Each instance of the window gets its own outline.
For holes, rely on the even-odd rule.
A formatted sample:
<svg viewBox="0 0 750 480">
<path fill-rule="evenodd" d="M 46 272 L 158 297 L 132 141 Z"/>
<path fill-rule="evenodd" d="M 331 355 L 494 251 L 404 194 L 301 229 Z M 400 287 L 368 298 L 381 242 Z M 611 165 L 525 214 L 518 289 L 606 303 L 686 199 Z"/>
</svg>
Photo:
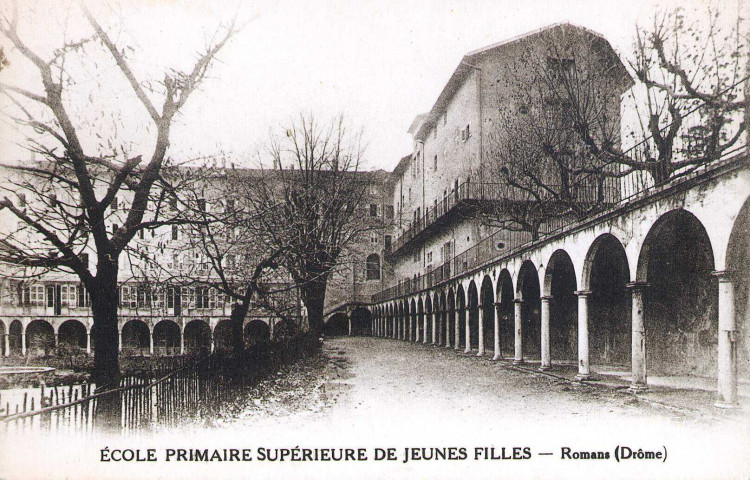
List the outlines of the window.
<svg viewBox="0 0 750 480">
<path fill-rule="evenodd" d="M 387 205 L 386 208 L 386 219 L 389 220 L 393 220 L 394 216 L 394 206 L 392 205 Z"/>
<path fill-rule="evenodd" d="M 113 197 L 111 204 L 111 208 L 113 211 L 117 211 L 119 207 L 119 201 L 117 196 Z"/>
<path fill-rule="evenodd" d="M 377 217 L 377 204 L 370 204 L 369 207 L 369 213 L 370 217 Z"/>
<path fill-rule="evenodd" d="M 432 259 L 433 255 L 432 252 L 428 252 L 427 255 L 427 262 L 428 264 L 432 263 Z"/>
<path fill-rule="evenodd" d="M 433 170 L 436 171 L 438 167 L 438 156 L 436 155 L 435 154 L 434 159 Z"/>
<path fill-rule="evenodd" d="M 29 288 L 29 300 L 31 305 L 44 305 L 45 295 L 45 290 L 43 285 L 34 285 Z"/>
<path fill-rule="evenodd" d="M 234 212 L 235 208 L 235 200 L 233 199 L 228 199 L 226 202 L 226 213 L 229 213 Z"/>
<path fill-rule="evenodd" d="M 179 232 L 178 226 L 176 225 L 172 225 L 171 235 L 171 239 L 174 240 L 178 240 Z"/>
<path fill-rule="evenodd" d="M 115 234 L 119 228 L 119 225 L 115 223 L 112 227 L 112 233 Z"/>
<path fill-rule="evenodd" d="M 170 193 L 169 199 L 169 203 L 171 210 L 176 211 L 177 209 L 178 204 L 176 195 L 174 193 Z"/>
<path fill-rule="evenodd" d="M 443 112 L 443 125 L 445 126 L 447 123 L 447 110 Z"/>
<path fill-rule="evenodd" d="M 461 137 L 463 141 L 467 141 L 470 137 L 471 136 L 470 131 L 470 126 L 468 123 L 465 128 L 462 131 Z"/>
<path fill-rule="evenodd" d="M 547 57 L 547 69 L 548 67 L 550 77 L 556 80 L 560 80 L 566 77 L 570 77 L 573 72 L 575 65 L 574 59 Z"/>
<path fill-rule="evenodd" d="M 371 239 L 371 244 L 377 244 L 378 242 L 378 233 L 373 232 L 372 231 L 370 241 Z"/>
<path fill-rule="evenodd" d="M 175 302 L 176 291 L 176 287 L 168 287 L 167 290 L 167 308 L 174 308 Z"/>
<path fill-rule="evenodd" d="M 204 212 L 206 212 L 206 200 L 202 198 L 200 198 L 197 200 L 197 204 L 199 211 Z"/>
<path fill-rule="evenodd" d="M 372 254 L 367 257 L 366 262 L 366 280 L 380 280 L 380 257 L 376 254 Z"/>
<path fill-rule="evenodd" d="M 78 285 L 77 307 L 82 308 L 88 307 L 91 305 L 90 294 L 82 284 Z"/>
<path fill-rule="evenodd" d="M 195 307 L 201 309 L 205 308 L 209 308 L 209 298 L 210 296 L 209 291 L 209 287 L 195 287 L 195 297 L 196 301 L 195 303 Z"/>
<path fill-rule="evenodd" d="M 390 235 L 385 235 L 384 238 L 384 247 L 386 252 L 390 252 L 392 248 L 392 236 Z"/>
<path fill-rule="evenodd" d="M 56 194 L 53 193 L 49 195 L 50 205 L 53 208 L 57 207 L 57 205 L 58 203 Z"/>
<path fill-rule="evenodd" d="M 141 228 L 138 233 L 139 239 L 143 240 L 145 237 L 145 229 Z"/>
<path fill-rule="evenodd" d="M 137 308 L 137 296 L 136 287 L 132 286 L 125 285 L 120 288 L 120 306 L 124 308 Z"/>
</svg>

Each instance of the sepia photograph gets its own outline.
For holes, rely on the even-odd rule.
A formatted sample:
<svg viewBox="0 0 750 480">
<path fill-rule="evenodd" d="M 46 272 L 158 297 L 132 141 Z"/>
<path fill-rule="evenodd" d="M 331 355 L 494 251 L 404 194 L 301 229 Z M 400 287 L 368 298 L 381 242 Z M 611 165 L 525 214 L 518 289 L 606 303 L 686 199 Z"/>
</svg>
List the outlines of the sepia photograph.
<svg viewBox="0 0 750 480">
<path fill-rule="evenodd" d="M 0 0 L 0 479 L 245 478 L 750 479 L 750 0 L 381 0 Z"/>
</svg>

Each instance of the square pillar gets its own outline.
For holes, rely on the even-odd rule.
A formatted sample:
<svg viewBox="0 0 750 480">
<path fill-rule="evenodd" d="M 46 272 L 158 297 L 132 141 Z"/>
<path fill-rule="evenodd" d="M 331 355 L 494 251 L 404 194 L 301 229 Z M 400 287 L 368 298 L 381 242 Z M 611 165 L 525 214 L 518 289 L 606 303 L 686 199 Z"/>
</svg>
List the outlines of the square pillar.
<svg viewBox="0 0 750 480">
<path fill-rule="evenodd" d="M 738 407 L 737 394 L 737 346 L 736 317 L 734 295 L 734 284 L 731 275 L 726 271 L 712 272 L 719 280 L 718 305 L 718 321 L 719 325 L 718 340 L 718 372 L 717 399 L 715 406 L 721 408 L 734 408 Z"/>
<path fill-rule="evenodd" d="M 589 360 L 589 346 L 588 323 L 588 301 L 591 291 L 585 290 L 575 292 L 578 297 L 578 373 L 575 378 L 577 380 L 587 380 L 591 378 Z"/>
<path fill-rule="evenodd" d="M 628 390 L 634 393 L 647 391 L 646 348 L 645 315 L 644 302 L 643 300 L 644 290 L 649 286 L 645 283 L 634 282 L 626 284 L 626 288 L 630 289 L 631 293 L 632 309 L 632 382 Z"/>
<path fill-rule="evenodd" d="M 515 329 L 514 348 L 514 364 L 524 364 L 523 355 L 522 318 L 522 306 L 523 300 L 518 298 L 514 300 L 514 325 Z"/>
<path fill-rule="evenodd" d="M 86 342 L 86 352 L 89 356 L 91 353 L 91 335 L 90 330 L 88 333 L 87 331 Z"/>
<path fill-rule="evenodd" d="M 485 354 L 484 339 L 484 319 L 483 310 L 482 306 L 478 306 L 478 351 L 477 356 L 480 357 Z"/>
<path fill-rule="evenodd" d="M 22 352 L 20 353 L 25 356 L 27 352 L 26 345 L 26 333 L 25 329 L 26 327 L 24 326 L 22 331 L 21 338 L 21 348 Z"/>
<path fill-rule="evenodd" d="M 180 355 L 184 355 L 185 351 L 184 331 L 185 330 L 181 330 L 180 333 Z"/>
<path fill-rule="evenodd" d="M 54 345 L 56 349 L 59 345 L 59 335 L 56 331 L 54 334 Z"/>
<path fill-rule="evenodd" d="M 543 296 L 541 299 L 541 365 L 539 370 L 544 371 L 549 370 L 551 366 L 550 343 L 550 321 L 551 309 L 550 311 L 552 296 Z"/>
<path fill-rule="evenodd" d="M 448 310 L 446 305 L 446 309 L 443 314 L 445 321 L 445 348 L 451 348 L 450 337 L 450 320 L 454 314 Z"/>
<path fill-rule="evenodd" d="M 9 333 L 5 333 L 4 336 L 4 356 L 7 357 L 10 355 L 9 337 Z"/>
<path fill-rule="evenodd" d="M 494 317 L 493 326 L 494 353 L 493 360 L 499 360 L 502 358 L 500 340 L 500 317 L 499 313 L 500 303 L 496 302 L 494 303 L 495 309 L 495 313 Z"/>
<path fill-rule="evenodd" d="M 154 344 L 153 331 L 151 330 L 149 330 L 149 351 L 151 356 L 155 355 L 154 354 Z"/>
<path fill-rule="evenodd" d="M 423 315 L 423 330 L 422 335 L 424 344 L 427 344 L 428 340 L 427 336 L 428 326 L 431 321 L 431 314 L 425 312 Z"/>
</svg>

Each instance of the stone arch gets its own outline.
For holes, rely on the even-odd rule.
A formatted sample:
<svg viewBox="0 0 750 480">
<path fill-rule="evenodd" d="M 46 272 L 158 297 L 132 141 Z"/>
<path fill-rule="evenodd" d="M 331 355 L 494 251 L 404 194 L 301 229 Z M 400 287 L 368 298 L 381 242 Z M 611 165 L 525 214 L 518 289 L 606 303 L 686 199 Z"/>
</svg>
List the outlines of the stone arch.
<svg viewBox="0 0 750 480">
<path fill-rule="evenodd" d="M 365 307 L 356 307 L 351 314 L 351 335 L 371 335 L 372 331 L 372 323 L 373 321 L 371 313 Z"/>
<path fill-rule="evenodd" d="M 340 336 L 348 334 L 348 327 L 349 319 L 345 312 L 337 312 L 330 317 L 324 326 L 324 333 L 328 336 Z M 270 336 L 270 329 L 269 334 Z"/>
<path fill-rule="evenodd" d="M 70 319 L 62 323 L 58 328 L 58 345 L 66 345 L 81 349 L 85 349 L 87 344 L 87 330 L 85 326 L 81 321 L 74 319 Z"/>
<path fill-rule="evenodd" d="M 457 314 L 456 305 L 456 294 L 452 288 L 450 288 L 446 296 L 446 313 L 448 321 L 447 320 L 446 339 L 446 346 L 453 346 L 457 348 L 456 345 L 457 340 L 455 332 L 456 332 L 456 318 Z"/>
<path fill-rule="evenodd" d="M 567 361 L 575 361 L 577 357 L 577 333 L 578 307 L 576 274 L 572 260 L 566 250 L 558 249 L 551 256 L 547 263 L 544 275 L 543 296 L 548 297 L 550 314 L 549 324 L 550 358 Z"/>
<path fill-rule="evenodd" d="M 522 264 L 518 274 L 517 289 L 517 298 L 522 301 L 521 307 L 522 329 L 522 351 L 525 359 L 528 355 L 536 359 L 540 356 L 541 331 L 540 326 L 540 307 L 541 307 L 539 278 L 536 267 L 530 260 L 526 260 Z"/>
<path fill-rule="evenodd" d="M 174 321 L 170 319 L 162 319 L 153 327 L 153 335 L 154 353 L 160 355 L 175 355 L 180 353 L 181 335 L 180 326 Z"/>
<path fill-rule="evenodd" d="M 55 347 L 55 334 L 53 326 L 45 320 L 38 319 L 30 322 L 26 328 L 26 347 L 28 355 L 47 355 L 51 354 Z"/>
<path fill-rule="evenodd" d="M 730 273 L 730 278 L 734 286 L 735 328 L 737 332 L 737 374 L 740 379 L 750 379 L 750 244 L 750 198 L 748 198 L 743 205 L 735 221 L 730 234 L 727 249 L 726 268 Z"/>
<path fill-rule="evenodd" d="M 11 354 L 16 354 L 20 355 L 22 352 L 22 334 L 24 330 L 23 323 L 19 320 L 13 320 L 10 324 L 8 331 L 9 335 L 9 349 Z"/>
<path fill-rule="evenodd" d="M 228 319 L 223 319 L 218 322 L 213 331 L 215 350 L 221 353 L 227 353 L 232 351 L 234 343 L 233 340 L 233 334 L 232 321 Z"/>
<path fill-rule="evenodd" d="M 212 351 L 212 333 L 209 324 L 202 320 L 196 319 L 187 323 L 184 328 L 184 336 L 185 352 L 189 354 L 206 354 Z"/>
<path fill-rule="evenodd" d="M 149 353 L 150 337 L 150 331 L 146 322 L 140 319 L 132 319 L 124 323 L 121 332 L 121 342 L 122 352 L 127 355 L 139 354 L 144 355 Z"/>
<path fill-rule="evenodd" d="M 703 225 L 696 216 L 686 210 L 678 209 L 663 214 L 653 225 L 646 236 L 638 259 L 637 280 L 648 284 L 644 297 L 644 310 L 646 330 L 647 369 L 666 374 L 694 374 L 708 376 L 716 375 L 718 340 L 718 286 L 716 277 L 711 274 L 714 269 L 714 253 L 709 237 Z"/>
<path fill-rule="evenodd" d="M 589 300 L 589 351 L 591 363 L 629 366 L 631 361 L 632 325 L 632 302 L 626 287 L 631 277 L 630 269 L 626 251 L 619 239 L 611 234 L 607 233 L 595 238 L 586 255 L 581 276 L 582 290 L 592 291 Z"/>
<path fill-rule="evenodd" d="M 455 348 L 459 350 L 462 344 L 466 348 L 465 342 L 466 322 L 467 315 L 466 306 L 467 308 L 466 296 L 462 285 L 458 284 L 456 288 L 456 303 L 455 308 L 457 313 L 456 320 L 458 335 L 455 341 Z"/>
<path fill-rule="evenodd" d="M 298 329 L 296 323 L 292 319 L 288 318 L 281 318 L 274 326 L 274 340 L 282 340 L 289 339 L 296 335 Z"/>
<path fill-rule="evenodd" d="M 500 272 L 497 279 L 496 286 L 497 310 L 496 314 L 499 315 L 500 333 L 500 346 L 502 355 L 511 355 L 514 349 L 514 301 L 515 297 L 512 277 L 508 269 L 503 268 Z"/>
<path fill-rule="evenodd" d="M 479 299 L 482 312 L 483 324 L 483 341 L 485 350 L 493 351 L 494 346 L 494 334 L 495 302 L 495 297 L 492 279 L 489 275 L 485 275 L 481 283 Z"/>
</svg>

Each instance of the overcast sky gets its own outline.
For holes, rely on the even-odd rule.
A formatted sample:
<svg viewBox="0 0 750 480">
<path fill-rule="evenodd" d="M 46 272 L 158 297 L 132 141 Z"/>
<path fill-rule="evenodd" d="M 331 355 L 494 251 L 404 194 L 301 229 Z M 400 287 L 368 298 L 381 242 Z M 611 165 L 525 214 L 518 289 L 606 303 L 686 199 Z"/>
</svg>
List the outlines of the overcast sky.
<svg viewBox="0 0 750 480">
<path fill-rule="evenodd" d="M 645 22 L 659 6 L 670 6 L 670 2 L 641 1 L 527 0 L 479 1 L 314 1 L 280 0 L 273 2 L 241 2 L 240 19 L 255 17 L 221 54 L 209 80 L 187 106 L 173 132 L 170 156 L 210 155 L 222 149 L 235 158 L 246 158 L 266 140 L 270 128 L 278 129 L 300 112 L 314 112 L 321 120 L 343 112 L 352 128 L 363 127 L 367 145 L 366 157 L 370 168 L 392 169 L 400 157 L 411 152 L 412 144 L 407 129 L 416 115 L 429 110 L 464 53 L 552 23 L 568 21 L 594 30 L 604 35 L 619 53 L 629 54 L 636 22 Z M 126 3 L 120 11 L 109 4 L 98 5 L 95 11 L 102 22 L 111 28 L 119 22 L 113 12 L 122 12 L 126 27 L 116 30 L 118 45 L 132 45 L 135 68 L 144 75 L 160 71 L 166 66 L 184 66 L 205 42 L 205 36 L 231 15 L 230 3 L 201 1 L 138 0 Z M 23 30 L 42 50 L 53 44 L 50 32 L 64 22 L 71 38 L 89 28 L 78 20 L 81 14 L 73 5 L 62 23 L 60 12 L 40 7 L 26 16 Z M 7 40 L 0 38 L 12 60 L 11 68 L 0 74 L 0 81 L 20 81 L 31 88 L 38 79 L 11 48 Z M 115 97 L 122 113 L 138 125 L 148 120 L 124 84 Z M 13 146 L 20 137 L 4 122 L 0 136 L 0 146 L 5 158 L 30 155 Z M 109 68 L 96 79 L 120 76 L 116 69 Z"/>
</svg>

